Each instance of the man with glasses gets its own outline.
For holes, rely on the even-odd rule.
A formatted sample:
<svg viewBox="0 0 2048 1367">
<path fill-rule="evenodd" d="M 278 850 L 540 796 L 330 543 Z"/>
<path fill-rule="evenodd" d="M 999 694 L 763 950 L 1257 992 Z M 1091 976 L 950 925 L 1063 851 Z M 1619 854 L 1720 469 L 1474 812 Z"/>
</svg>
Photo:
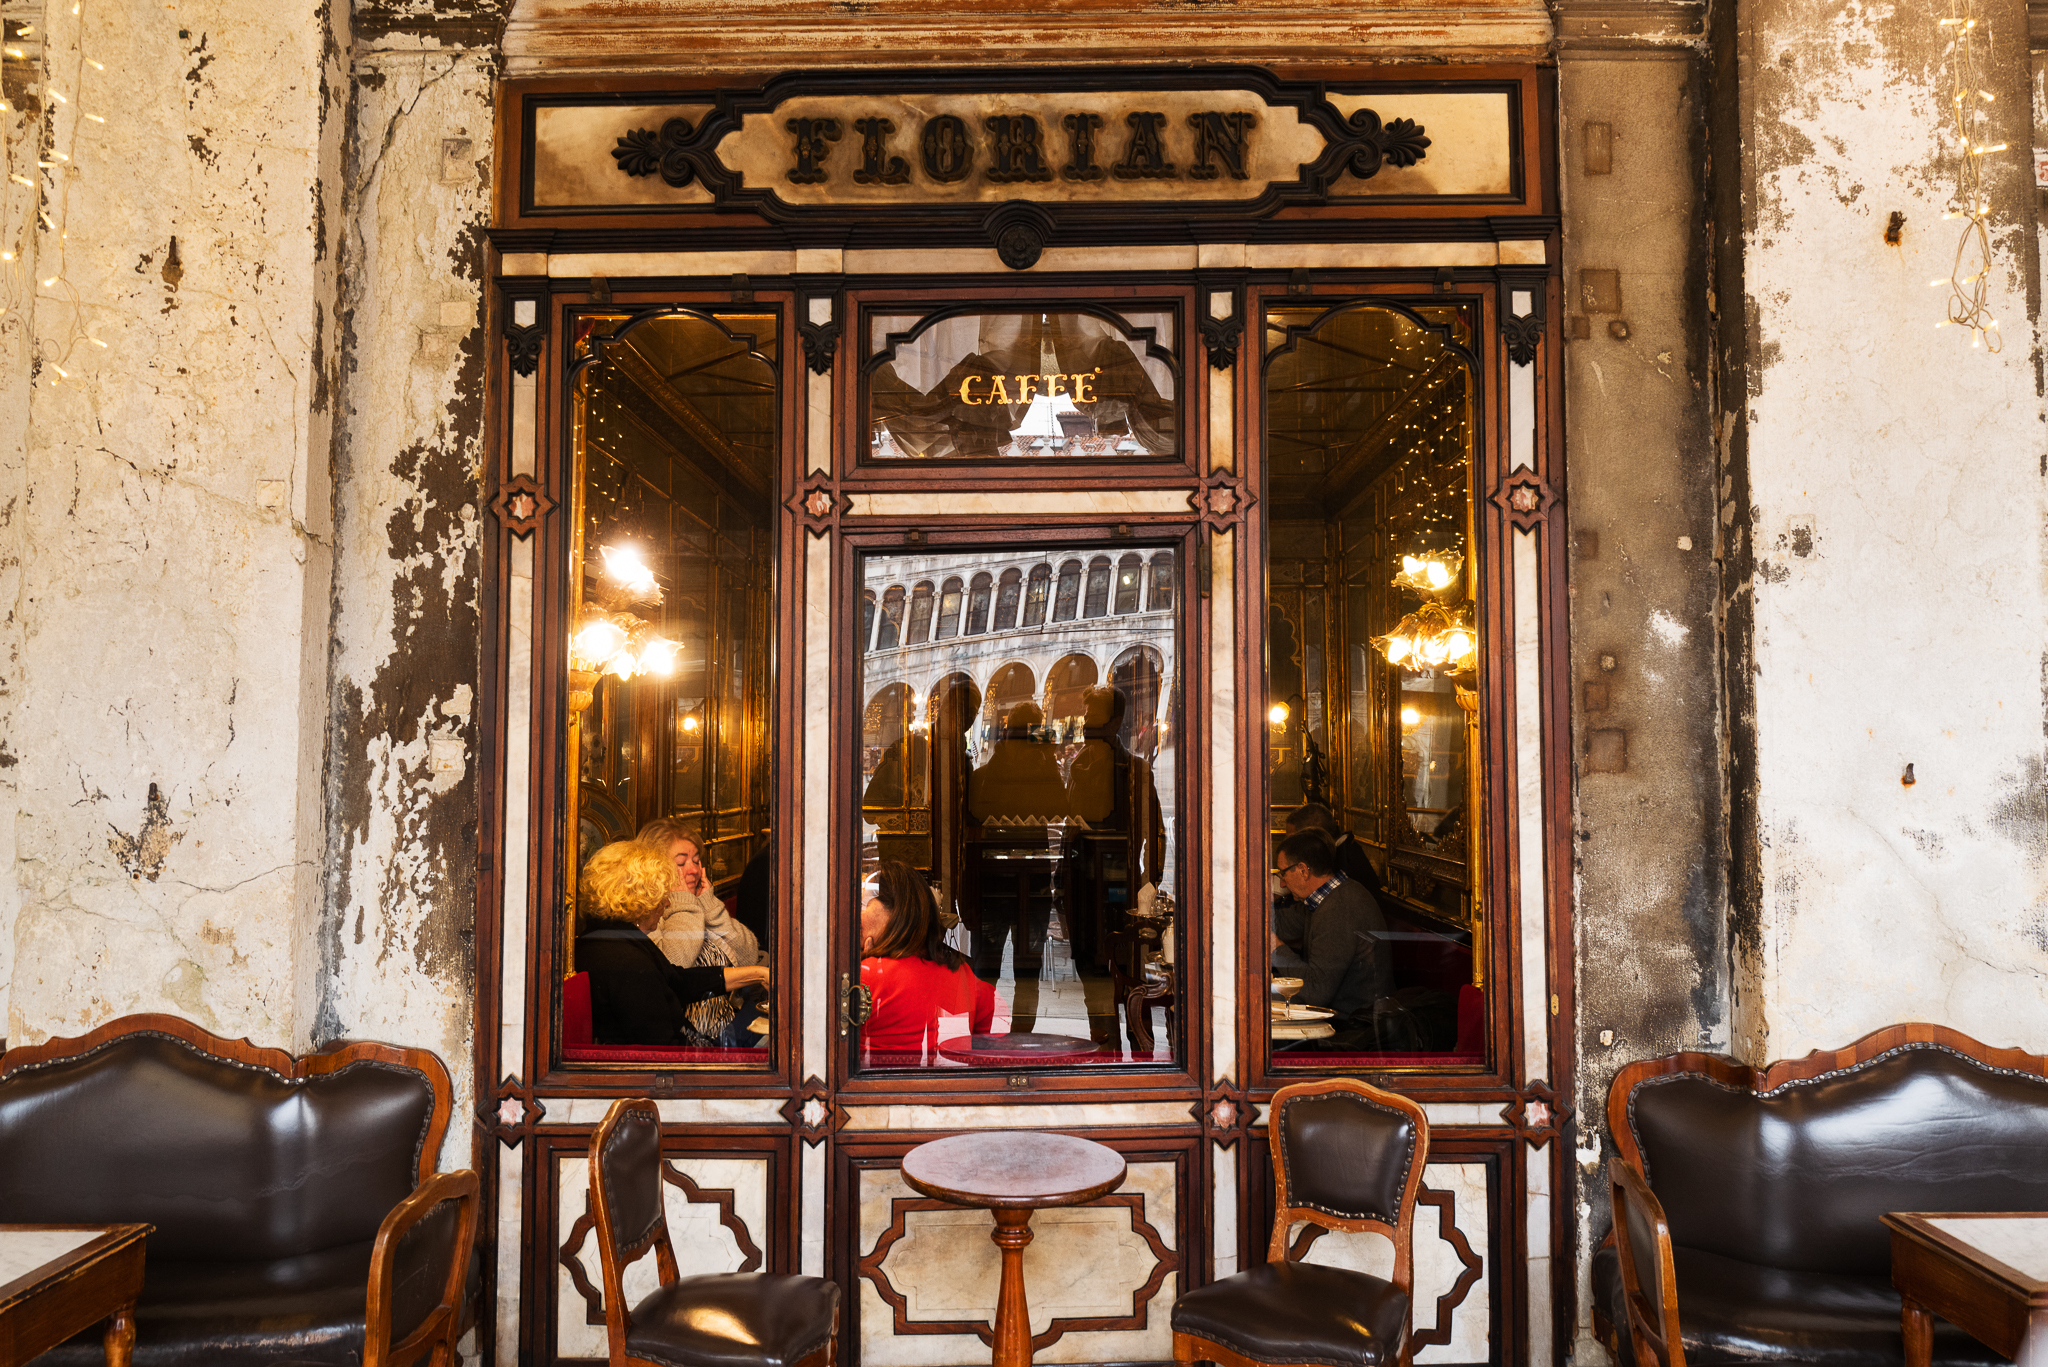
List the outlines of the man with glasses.
<svg viewBox="0 0 2048 1367">
<path fill-rule="evenodd" d="M 1275 968 L 1286 966 L 1304 979 L 1296 1003 L 1332 1008 L 1338 1038 L 1352 1047 L 1374 1037 L 1374 1004 L 1390 990 L 1390 970 L 1383 947 L 1386 924 L 1377 902 L 1364 887 L 1337 872 L 1336 851 L 1325 831 L 1306 828 L 1282 839 L 1276 853 L 1279 878 L 1294 905 L 1275 910 Z"/>
</svg>

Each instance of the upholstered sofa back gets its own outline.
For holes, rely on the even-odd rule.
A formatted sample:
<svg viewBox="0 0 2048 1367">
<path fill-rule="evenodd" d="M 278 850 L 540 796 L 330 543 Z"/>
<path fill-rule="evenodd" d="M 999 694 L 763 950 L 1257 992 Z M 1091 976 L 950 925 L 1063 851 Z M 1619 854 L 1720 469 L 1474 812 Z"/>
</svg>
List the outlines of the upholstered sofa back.
<svg viewBox="0 0 2048 1367">
<path fill-rule="evenodd" d="M 2048 1077 L 1982 1062 L 1943 1042 L 1902 1043 L 1865 1060 L 1756 1092 L 1738 1084 L 1731 1069 L 1670 1071 L 1625 1083 L 1627 1136 L 1615 1135 L 1625 1150 L 1633 1146 L 1669 1221 L 1674 1244 L 1786 1270 L 1888 1275 L 1890 1237 L 1878 1217 L 1889 1211 L 2048 1210 Z"/>
<path fill-rule="evenodd" d="M 373 1239 L 382 1219 L 432 1168 L 448 1111 L 446 1073 L 431 1054 L 363 1044 L 303 1061 L 242 1045 L 226 1058 L 207 1047 L 227 1045 L 177 1021 L 73 1042 L 74 1051 L 13 1051 L 0 1069 L 0 1211 L 10 1223 L 149 1222 L 151 1260 L 280 1260 Z"/>
</svg>

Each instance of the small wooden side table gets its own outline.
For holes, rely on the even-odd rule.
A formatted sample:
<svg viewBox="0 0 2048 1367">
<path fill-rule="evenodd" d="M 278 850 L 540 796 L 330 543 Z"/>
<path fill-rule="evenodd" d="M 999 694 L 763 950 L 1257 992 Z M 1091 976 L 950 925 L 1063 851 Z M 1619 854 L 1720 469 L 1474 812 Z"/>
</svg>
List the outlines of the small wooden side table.
<svg viewBox="0 0 2048 1367">
<path fill-rule="evenodd" d="M 135 1335 L 133 1310 L 143 1282 L 145 1238 L 154 1227 L 145 1223 L 108 1226 L 0 1225 L 0 1367 L 18 1367 L 100 1321 L 105 1320 L 104 1349 L 108 1367 L 129 1367 Z"/>
<path fill-rule="evenodd" d="M 1891 1213 L 1881 1218 L 1891 1231 L 1892 1282 L 1901 1295 L 1906 1367 L 1928 1367 L 1932 1353 L 1933 1317 L 1938 1314 L 2021 1367 L 2048 1367 L 2048 1213 L 1956 1213 Z"/>
<path fill-rule="evenodd" d="M 1128 1168 L 1122 1156 L 1094 1141 L 1061 1134 L 999 1131 L 960 1135 L 928 1142 L 905 1154 L 900 1171 L 905 1183 L 922 1194 L 958 1205 L 991 1209 L 996 1222 L 991 1237 L 1001 1251 L 1001 1275 L 993 1337 L 993 1367 L 1030 1367 L 1032 1340 L 1022 1266 L 1023 1249 L 1033 1240 L 1029 1220 L 1033 1209 L 1084 1204 L 1121 1186 Z"/>
</svg>

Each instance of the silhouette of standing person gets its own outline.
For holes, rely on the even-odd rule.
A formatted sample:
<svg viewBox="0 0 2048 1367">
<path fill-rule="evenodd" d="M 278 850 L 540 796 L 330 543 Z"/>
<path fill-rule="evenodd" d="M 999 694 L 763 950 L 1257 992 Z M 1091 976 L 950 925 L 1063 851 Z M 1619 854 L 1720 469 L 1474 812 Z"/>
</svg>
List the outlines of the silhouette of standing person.
<svg viewBox="0 0 2048 1367">
<path fill-rule="evenodd" d="M 968 795 L 968 816 L 986 832 L 1007 828 L 1037 835 L 1037 849 L 1045 851 L 1044 828 L 1070 816 L 1068 796 L 1052 742 L 1039 734 L 1044 716 L 1036 704 L 1024 701 L 1012 707 L 987 761 L 971 773 Z M 985 889 L 980 899 L 980 927 L 973 944 L 973 971 L 986 982 L 1000 979 L 1005 943 L 1011 943 L 1015 984 L 1011 1029 L 1028 1032 L 1036 1025 L 1039 979 L 1055 893 L 1053 862 L 1041 857 L 1035 861 L 1003 860 L 1011 869 L 1028 870 Z M 997 851 L 984 845 L 984 861 Z"/>
<path fill-rule="evenodd" d="M 930 741 L 927 748 L 932 890 L 944 922 L 957 917 L 966 921 L 968 930 L 978 941 L 979 931 L 966 856 L 967 808 L 971 767 L 966 736 L 981 708 L 981 692 L 967 675 L 954 675 L 942 681 L 934 691 Z"/>
</svg>

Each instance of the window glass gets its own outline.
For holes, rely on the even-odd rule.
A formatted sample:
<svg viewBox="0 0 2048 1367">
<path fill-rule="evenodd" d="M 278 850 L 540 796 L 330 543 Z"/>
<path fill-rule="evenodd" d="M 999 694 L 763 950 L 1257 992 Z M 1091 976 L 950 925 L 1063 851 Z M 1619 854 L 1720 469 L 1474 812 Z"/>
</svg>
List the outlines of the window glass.
<svg viewBox="0 0 2048 1367">
<path fill-rule="evenodd" d="M 736 312 L 668 314 L 638 321 L 608 315 L 578 319 L 571 397 L 575 520 L 569 567 L 570 605 L 568 752 L 577 757 L 576 781 L 566 789 L 560 1034 L 565 1064 L 580 1067 L 766 1067 L 772 1021 L 763 990 L 718 991 L 732 969 L 775 969 L 771 855 L 773 776 L 771 628 L 776 616 L 771 554 L 777 459 L 776 315 Z M 605 847 L 643 834 L 676 873 L 667 897 L 636 923 L 637 902 L 598 866 L 583 897 L 584 866 Z M 689 989 L 648 1000 L 631 982 L 647 950 L 678 968 L 702 969 Z M 862 614 L 871 626 L 875 602 L 863 599 Z"/>
<path fill-rule="evenodd" d="M 969 597 L 968 624 L 964 634 L 978 635 L 987 630 L 991 597 L 991 582 L 989 574 L 984 572 L 975 575 Z"/>
<path fill-rule="evenodd" d="M 1012 459 L 1119 460 L 1177 454 L 1180 438 L 1179 367 L 1174 351 L 1174 310 L 1117 313 L 1096 308 L 1043 311 L 1029 307 L 869 314 L 864 388 L 870 459 Z"/>
<path fill-rule="evenodd" d="M 1135 554 L 1125 554 L 1119 563 L 1116 578 L 1114 611 L 1119 615 L 1137 611 L 1142 592 L 1142 574 L 1139 557 Z"/>
<path fill-rule="evenodd" d="M 958 578 L 946 580 L 941 593 L 938 625 L 934 639 L 946 639 L 957 635 L 962 599 L 962 585 Z"/>
<path fill-rule="evenodd" d="M 862 857 L 873 886 L 859 894 L 862 908 L 906 866 L 929 888 L 944 952 L 888 939 L 898 913 L 888 906 L 856 931 L 866 947 L 861 978 L 875 995 L 874 1015 L 862 1032 L 863 1063 L 870 1067 L 1060 1067 L 1171 1062 L 1178 1052 L 1165 1008 L 1178 980 L 1169 949 L 1182 848 L 1175 745 L 1177 621 L 1170 609 L 1057 626 L 1004 624 L 954 640 L 875 651 L 862 660 Z M 893 586 L 931 579 L 957 585 L 1011 575 L 997 551 L 870 555 L 863 566 L 866 589 L 885 598 Z M 1040 586 L 1052 577 L 1048 563 L 1033 572 Z"/>
<path fill-rule="evenodd" d="M 1050 565 L 1041 564 L 1033 567 L 1030 573 L 1030 581 L 1021 625 L 1029 627 L 1039 626 L 1044 623 L 1051 575 Z"/>
<path fill-rule="evenodd" d="M 1151 561 L 1151 579 L 1147 600 L 1148 610 L 1158 610 L 1171 608 L 1173 604 L 1173 552 L 1163 551 L 1155 554 Z"/>
<path fill-rule="evenodd" d="M 1003 571 L 998 588 L 994 624 L 995 630 L 1006 630 L 1016 627 L 1021 579 L 1020 571 L 1014 568 Z"/>
<path fill-rule="evenodd" d="M 913 591 L 909 624 L 904 637 L 904 644 L 921 644 L 927 639 L 930 628 L 932 608 L 932 585 L 928 582 L 918 584 Z"/>
<path fill-rule="evenodd" d="M 1267 765 L 1274 837 L 1272 1062 L 1280 1070 L 1476 1065 L 1484 1062 L 1486 1007 L 1478 842 L 1469 837 L 1480 794 L 1479 638 L 1475 624 L 1471 469 L 1474 397 L 1467 305 L 1433 306 L 1418 318 L 1394 307 L 1276 308 L 1267 312 L 1266 447 L 1268 452 Z M 1325 849 L 1335 880 L 1316 868 L 1291 830 L 1320 825 L 1335 829 Z"/>
<path fill-rule="evenodd" d="M 1106 557 L 1096 557 L 1091 563 L 1087 577 L 1083 616 L 1091 618 L 1104 615 L 1107 610 L 1110 575 L 1110 566 Z"/>
<path fill-rule="evenodd" d="M 1063 622 L 1071 620 L 1076 616 L 1081 569 L 1079 561 L 1067 561 L 1060 569 L 1054 612 L 1054 622 Z"/>
<path fill-rule="evenodd" d="M 876 649 L 892 649 L 897 645 L 904 604 L 904 592 L 901 586 L 893 586 L 885 596 L 882 603 L 881 618 L 877 628 Z"/>
</svg>

